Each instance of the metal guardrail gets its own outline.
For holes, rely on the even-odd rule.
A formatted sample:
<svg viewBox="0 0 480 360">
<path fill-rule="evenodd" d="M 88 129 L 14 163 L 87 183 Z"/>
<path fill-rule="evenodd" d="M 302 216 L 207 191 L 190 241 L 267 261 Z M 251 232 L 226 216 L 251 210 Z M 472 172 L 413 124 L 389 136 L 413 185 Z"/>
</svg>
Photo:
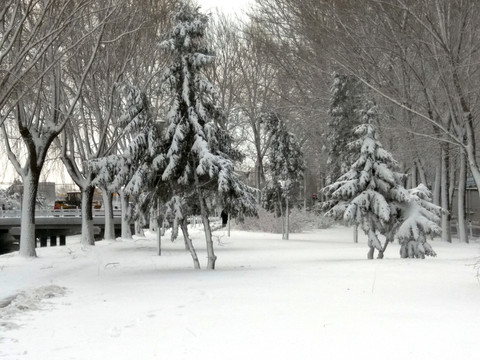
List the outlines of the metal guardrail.
<svg viewBox="0 0 480 360">
<path fill-rule="evenodd" d="M 48 217 L 81 217 L 81 209 L 39 209 L 35 211 L 35 218 Z M 7 218 L 21 218 L 21 210 L 0 210 L 0 217 Z M 93 217 L 104 217 L 105 213 L 104 209 L 92 209 Z M 121 217 L 121 209 L 113 209 L 113 217 Z"/>
</svg>

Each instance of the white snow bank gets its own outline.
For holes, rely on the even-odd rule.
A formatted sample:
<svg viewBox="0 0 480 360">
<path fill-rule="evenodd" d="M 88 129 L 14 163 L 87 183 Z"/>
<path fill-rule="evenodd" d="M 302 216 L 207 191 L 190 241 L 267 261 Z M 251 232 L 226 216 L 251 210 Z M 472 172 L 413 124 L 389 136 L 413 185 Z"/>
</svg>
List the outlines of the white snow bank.
<svg viewBox="0 0 480 360">
<path fill-rule="evenodd" d="M 399 258 L 399 244 L 391 244 L 383 260 L 366 260 L 366 238 L 361 236 L 359 245 L 352 243 L 352 229 L 333 228 L 292 235 L 290 240 L 281 240 L 281 235 L 233 231 L 230 239 L 223 230 L 217 231 L 214 238 L 218 258 L 216 271 L 196 271 L 180 237 L 174 244 L 164 237 L 162 257 L 157 256 L 154 237 L 129 241 L 101 241 L 91 249 L 82 249 L 77 238 L 69 238 L 67 247 L 37 249 L 39 257 L 30 261 L 12 256 L 0 256 L 0 300 L 27 288 L 38 288 L 55 284 L 69 289 L 63 296 L 50 298 L 48 310 L 32 310 L 15 314 L 10 320 L 20 327 L 13 329 L 0 329 L 0 359 L 187 359 L 323 359 L 463 359 L 476 359 L 480 351 L 480 287 L 473 264 L 479 256 L 478 243 L 467 244 L 431 242 L 439 257 L 422 260 Z M 203 236 L 198 228 L 190 231 L 203 268 L 207 262 Z"/>
<path fill-rule="evenodd" d="M 21 291 L 17 294 L 6 298 L 0 299 L 0 329 L 8 330 L 9 329 L 15 329 L 19 327 L 14 321 L 7 321 L 13 319 L 20 314 L 23 313 L 34 310 L 38 310 L 44 308 L 46 304 L 43 300 L 65 295 L 66 288 L 54 285 L 48 285 L 46 286 L 42 286 L 38 288 Z"/>
</svg>

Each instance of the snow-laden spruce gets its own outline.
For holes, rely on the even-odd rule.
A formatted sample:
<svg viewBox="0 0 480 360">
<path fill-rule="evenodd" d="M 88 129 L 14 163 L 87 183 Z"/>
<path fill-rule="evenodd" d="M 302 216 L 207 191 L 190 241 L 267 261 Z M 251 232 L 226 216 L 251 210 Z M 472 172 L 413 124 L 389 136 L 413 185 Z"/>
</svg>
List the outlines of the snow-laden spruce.
<svg viewBox="0 0 480 360">
<path fill-rule="evenodd" d="M 357 151 L 357 159 L 351 166 L 349 171 L 343 175 L 334 183 L 328 186 L 323 190 L 328 200 L 324 204 L 324 208 L 329 210 L 325 214 L 339 220 L 343 220 L 350 224 L 358 224 L 368 237 L 368 243 L 369 249 L 368 258 L 373 258 L 374 250 L 377 249 L 381 258 L 389 241 L 393 239 L 393 229 L 401 204 L 408 201 L 409 194 L 401 184 L 402 175 L 396 172 L 397 164 L 390 153 L 385 150 L 377 138 L 375 129 L 372 123 L 377 115 L 377 107 L 369 101 L 361 114 L 363 123 L 355 129 L 355 133 L 359 138 L 349 144 L 350 149 Z M 387 241 L 383 246 L 377 234 L 388 234 Z"/>
<path fill-rule="evenodd" d="M 268 157 L 269 163 L 267 168 L 269 172 L 270 179 L 267 183 L 263 191 L 263 206 L 270 211 L 275 211 L 276 215 L 282 217 L 282 239 L 288 239 L 289 235 L 289 204 L 291 200 L 297 193 L 302 180 L 305 167 L 304 163 L 303 154 L 297 141 L 294 135 L 288 132 L 285 123 L 277 113 L 271 113 L 264 116 L 265 127 L 270 136 L 270 143 Z"/>
<path fill-rule="evenodd" d="M 171 55 L 172 63 L 164 74 L 165 91 L 171 96 L 170 108 L 167 114 L 168 126 L 163 145 L 163 150 L 154 157 L 151 169 L 158 172 L 163 183 L 167 183 L 173 195 L 179 195 L 185 198 L 194 193 L 196 198 L 196 203 L 201 215 L 205 232 L 208 256 L 208 269 L 214 269 L 216 258 L 214 251 L 210 224 L 208 203 L 214 195 L 218 199 L 217 203 L 230 207 L 231 212 L 256 213 L 253 191 L 240 180 L 234 171 L 234 160 L 239 154 L 231 147 L 231 138 L 217 126 L 215 120 L 223 113 L 216 103 L 214 87 L 203 74 L 204 68 L 215 60 L 206 50 L 204 37 L 208 18 L 189 4 L 183 4 L 174 16 L 172 29 L 161 46 Z"/>
</svg>

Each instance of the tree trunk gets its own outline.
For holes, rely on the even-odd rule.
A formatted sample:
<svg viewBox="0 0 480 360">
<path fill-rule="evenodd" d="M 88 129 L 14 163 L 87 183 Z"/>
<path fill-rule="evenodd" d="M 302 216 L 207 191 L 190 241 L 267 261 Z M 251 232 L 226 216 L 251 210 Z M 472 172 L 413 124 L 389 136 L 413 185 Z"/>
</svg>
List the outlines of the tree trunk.
<svg viewBox="0 0 480 360">
<path fill-rule="evenodd" d="M 411 188 L 415 188 L 418 184 L 417 183 L 417 168 L 416 161 L 414 161 L 411 167 Z"/>
<path fill-rule="evenodd" d="M 480 170 L 476 160 L 475 146 L 471 143 L 469 143 L 466 147 L 468 163 L 469 163 L 469 167 L 477 187 L 478 190 L 479 188 L 478 194 L 480 198 Z"/>
<path fill-rule="evenodd" d="M 460 168 L 458 186 L 458 228 L 458 234 L 460 242 L 469 243 L 467 227 L 466 226 L 465 212 L 466 198 L 466 185 L 467 165 L 465 153 L 462 151 L 460 154 Z"/>
<path fill-rule="evenodd" d="M 455 191 L 456 177 L 457 164 L 455 159 L 451 156 L 450 155 L 451 151 L 449 147 L 448 153 L 449 151 L 449 155 L 448 157 L 450 161 L 448 166 L 449 172 L 449 191 L 448 189 L 449 197 L 449 209 L 453 209 L 453 199 Z"/>
<path fill-rule="evenodd" d="M 105 189 L 102 189 L 102 194 L 104 209 L 105 228 L 104 233 L 104 240 L 115 240 L 115 232 L 113 218 L 113 193 Z"/>
<path fill-rule="evenodd" d="M 384 253 L 390 242 L 393 242 L 394 238 L 394 235 L 392 231 L 389 231 L 386 235 L 386 240 L 382 249 L 379 253 L 377 257 L 379 259 L 383 259 L 384 257 Z"/>
<path fill-rule="evenodd" d="M 354 243 L 358 243 L 358 224 L 355 224 L 354 228 L 353 237 Z"/>
<path fill-rule="evenodd" d="M 195 172 L 195 180 L 196 190 L 198 197 L 200 208 L 201 215 L 204 228 L 205 237 L 206 237 L 207 256 L 208 258 L 207 269 L 214 270 L 215 268 L 215 263 L 217 258 L 214 252 L 211 227 L 209 222 L 207 206 L 203 192 L 200 188 L 197 174 Z"/>
<path fill-rule="evenodd" d="M 285 239 L 285 219 L 284 215 L 283 206 L 281 199 L 281 197 L 279 194 L 279 199 L 278 204 L 280 211 L 281 219 L 282 235 L 282 239 Z"/>
<path fill-rule="evenodd" d="M 149 211 L 150 212 L 149 217 L 149 230 L 151 231 L 155 231 L 156 227 L 160 225 L 157 220 L 158 215 L 157 212 L 159 212 L 159 209 L 155 210 L 156 209 L 152 207 Z"/>
<path fill-rule="evenodd" d="M 136 221 L 135 219 L 135 235 L 143 237 L 145 237 L 145 235 L 143 227 L 143 223 L 141 219 L 137 219 Z"/>
<path fill-rule="evenodd" d="M 424 164 L 422 160 L 418 158 L 417 163 L 417 170 L 420 180 L 420 182 L 426 186 L 428 186 L 427 180 L 425 172 Z"/>
<path fill-rule="evenodd" d="M 23 189 L 22 208 L 21 221 L 20 242 L 19 255 L 23 257 L 36 257 L 35 216 L 35 207 L 38 188 L 39 175 L 40 171 L 36 171 L 34 175 L 30 169 L 30 175 L 22 177 L 23 183 Z"/>
<path fill-rule="evenodd" d="M 435 175 L 435 179 L 432 194 L 433 192 L 433 203 L 438 206 L 442 205 L 441 204 L 441 157 L 439 163 L 436 167 Z"/>
<path fill-rule="evenodd" d="M 130 224 L 131 217 L 130 214 L 129 195 L 127 194 L 122 190 L 121 191 L 120 189 L 119 194 L 121 201 L 121 210 L 122 214 L 121 219 L 121 235 L 122 239 L 132 239 L 132 236 Z"/>
<path fill-rule="evenodd" d="M 285 239 L 288 240 L 289 240 L 289 201 L 287 196 L 286 198 L 286 211 L 285 215 L 286 219 L 286 232 Z"/>
<path fill-rule="evenodd" d="M 367 259 L 372 260 L 370 259 L 374 259 L 374 252 L 375 248 L 373 246 L 369 246 L 369 250 L 367 254 Z"/>
<path fill-rule="evenodd" d="M 184 238 L 185 243 L 187 246 L 187 250 L 189 250 L 190 254 L 191 254 L 195 269 L 200 269 L 200 264 L 195 250 L 193 246 L 193 244 L 189 236 L 188 232 L 187 223 L 186 219 L 183 219 L 180 224 Z"/>
<path fill-rule="evenodd" d="M 152 207 L 150 210 L 150 224 L 154 220 L 156 224 L 156 229 L 157 249 L 157 255 L 161 257 L 161 235 L 162 237 L 161 228 L 161 224 L 163 223 L 163 219 L 160 215 L 160 205 L 157 201 L 157 204 L 156 209 Z"/>
<path fill-rule="evenodd" d="M 449 195 L 449 150 L 446 144 L 442 144 L 442 157 L 441 180 L 441 207 L 445 210 L 442 214 L 442 240 L 449 242 L 451 242 L 451 219 Z"/>
<path fill-rule="evenodd" d="M 230 237 L 231 225 L 231 217 L 230 213 L 228 213 L 228 217 L 227 230 L 227 237 Z"/>
<path fill-rule="evenodd" d="M 261 173 L 262 170 L 263 172 L 263 166 L 259 157 L 257 157 L 257 161 L 255 165 L 255 185 L 258 190 L 259 190 L 257 193 L 257 201 L 260 205 L 261 201 L 261 187 L 262 183 L 261 178 L 262 178 Z"/>
<path fill-rule="evenodd" d="M 303 202 L 304 204 L 303 207 L 305 213 L 307 210 L 307 181 L 306 170 L 303 179 L 303 193 L 304 197 Z"/>
<path fill-rule="evenodd" d="M 93 219 L 92 204 L 93 206 L 94 187 L 90 185 L 81 189 L 82 197 L 82 207 L 81 211 L 82 215 L 82 227 L 81 244 L 84 246 L 95 245 L 94 232 Z"/>
</svg>

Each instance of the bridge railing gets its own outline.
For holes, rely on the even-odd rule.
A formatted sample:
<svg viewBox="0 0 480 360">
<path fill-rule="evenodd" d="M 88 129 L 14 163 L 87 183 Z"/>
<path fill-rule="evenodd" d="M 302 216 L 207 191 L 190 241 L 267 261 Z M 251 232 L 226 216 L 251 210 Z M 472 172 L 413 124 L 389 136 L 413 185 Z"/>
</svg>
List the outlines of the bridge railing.
<svg viewBox="0 0 480 360">
<path fill-rule="evenodd" d="M 35 213 L 35 217 L 81 217 L 81 209 L 36 209 Z M 17 218 L 21 217 L 21 210 L 4 210 L 0 209 L 0 217 L 11 218 Z M 92 209 L 93 217 L 104 217 L 105 213 L 104 209 Z M 121 217 L 121 209 L 113 209 L 113 217 Z"/>
</svg>

